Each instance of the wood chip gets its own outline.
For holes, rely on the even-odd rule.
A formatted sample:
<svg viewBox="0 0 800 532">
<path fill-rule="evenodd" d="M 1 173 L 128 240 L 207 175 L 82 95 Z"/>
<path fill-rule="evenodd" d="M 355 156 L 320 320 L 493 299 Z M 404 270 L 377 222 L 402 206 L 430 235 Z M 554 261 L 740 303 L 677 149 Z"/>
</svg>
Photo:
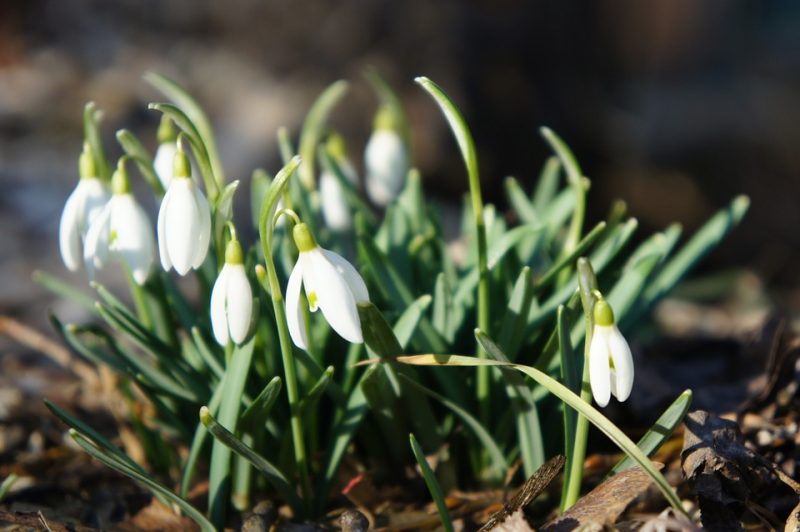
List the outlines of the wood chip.
<svg viewBox="0 0 800 532">
<path fill-rule="evenodd" d="M 552 481 L 559 475 L 564 466 L 565 460 L 564 455 L 556 455 L 543 465 L 530 477 L 519 491 L 499 511 L 492 515 L 485 525 L 478 532 L 483 532 L 491 530 L 507 530 L 524 531 L 520 519 L 527 525 L 522 510 L 547 488 Z M 513 528 L 506 528 L 502 526 L 505 521 L 513 516 Z"/>
</svg>

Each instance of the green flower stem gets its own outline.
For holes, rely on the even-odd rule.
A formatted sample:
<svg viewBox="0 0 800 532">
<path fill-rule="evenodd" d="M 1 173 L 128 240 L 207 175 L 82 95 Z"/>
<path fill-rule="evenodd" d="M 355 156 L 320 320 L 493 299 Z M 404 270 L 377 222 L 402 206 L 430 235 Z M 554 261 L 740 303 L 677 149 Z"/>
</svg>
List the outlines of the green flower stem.
<svg viewBox="0 0 800 532">
<path fill-rule="evenodd" d="M 592 310 L 596 299 L 597 285 L 596 277 L 589 261 L 582 257 L 577 264 L 580 296 L 583 305 L 586 322 L 586 332 L 584 344 L 584 354 L 580 393 L 580 399 L 591 406 L 592 396 L 589 379 L 589 365 L 588 360 L 594 323 L 593 322 Z M 588 436 L 589 422 L 587 418 L 579 412 L 575 424 L 575 429 L 572 449 L 568 451 L 569 459 L 565 473 L 565 487 L 562 495 L 561 508 L 562 512 L 573 506 L 580 496 Z"/>
<path fill-rule="evenodd" d="M 149 330 L 153 330 L 153 317 L 149 306 L 148 299 L 145 289 L 135 281 L 130 271 L 130 269 L 124 266 L 131 292 L 132 297 L 136 308 L 139 319 L 144 327 Z"/>
<path fill-rule="evenodd" d="M 468 173 L 473 215 L 476 229 L 479 279 L 478 290 L 477 318 L 478 328 L 484 331 L 489 331 L 490 318 L 489 313 L 489 289 L 487 239 L 483 210 L 477 154 L 472 136 L 464 118 L 453 102 L 437 84 L 425 77 L 419 77 L 414 80 L 423 87 L 436 101 L 448 122 L 457 142 Z M 479 366 L 476 371 L 477 375 L 477 396 L 479 404 L 479 416 L 483 425 L 487 427 L 491 416 L 489 391 L 490 375 L 488 367 Z M 487 354 L 479 344 L 476 355 L 480 358 L 487 358 Z"/>
<path fill-rule="evenodd" d="M 297 384 L 296 371 L 285 313 L 284 300 L 270 251 L 268 248 L 265 252 L 268 279 L 278 332 L 280 346 L 285 375 L 285 380 L 291 415 L 291 426 L 296 462 L 300 474 L 302 486 L 304 503 L 307 505 L 312 494 L 303 434 L 303 425 L 301 417 L 300 401 Z"/>
<path fill-rule="evenodd" d="M 277 274 L 272 253 L 272 233 L 274 226 L 274 215 L 278 201 L 289 180 L 300 164 L 300 157 L 293 157 L 277 175 L 264 201 L 259 218 L 260 239 L 266 266 L 266 288 L 272 301 L 285 375 L 285 381 L 291 416 L 291 427 L 296 464 L 300 474 L 304 504 L 308 512 L 312 496 L 303 431 L 302 414 L 292 347 L 285 312 L 284 300 Z"/>
</svg>

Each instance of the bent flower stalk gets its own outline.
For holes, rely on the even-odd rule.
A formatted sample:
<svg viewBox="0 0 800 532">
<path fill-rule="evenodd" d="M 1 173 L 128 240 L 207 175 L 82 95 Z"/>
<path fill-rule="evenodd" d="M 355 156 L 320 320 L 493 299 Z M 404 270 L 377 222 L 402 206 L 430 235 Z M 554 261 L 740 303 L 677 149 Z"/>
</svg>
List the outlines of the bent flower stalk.
<svg viewBox="0 0 800 532">
<path fill-rule="evenodd" d="M 600 299 L 594 304 L 593 315 L 595 324 L 592 335 L 589 352 L 589 369 L 591 389 L 595 400 L 599 406 L 604 407 L 608 404 L 611 394 L 621 402 L 626 400 L 631 393 L 634 376 L 634 368 L 630 347 L 616 325 L 612 308 L 604 299 Z"/>
<path fill-rule="evenodd" d="M 296 264 L 289 278 L 286 293 L 286 312 L 289 331 L 293 342 L 302 349 L 307 349 L 308 339 L 303 313 L 300 304 L 301 285 L 305 290 L 310 310 L 314 313 L 319 307 L 324 317 L 335 331 L 346 340 L 353 343 L 363 343 L 362 330 L 356 303 L 369 301 L 368 290 L 361 276 L 349 262 L 337 254 L 318 246 L 307 225 L 301 222 L 293 228 L 293 237 L 300 253 Z"/>
<path fill-rule="evenodd" d="M 108 186 L 97 175 L 93 158 L 89 146 L 85 144 L 79 160 L 80 179 L 76 187 L 67 199 L 61 218 L 59 228 L 59 246 L 63 262 L 70 271 L 77 271 L 80 267 L 82 260 L 82 246 L 89 228 L 91 224 L 100 213 L 111 197 L 111 193 Z"/>
<path fill-rule="evenodd" d="M 212 327 L 215 338 L 220 345 L 225 346 L 230 339 L 237 344 L 243 343 L 249 331 L 252 313 L 253 293 L 243 265 L 243 253 L 238 240 L 233 239 L 227 244 L 225 256 L 225 263 L 213 287 L 210 303 L 210 310 Z"/>
<path fill-rule="evenodd" d="M 185 275 L 191 269 L 198 269 L 205 259 L 209 248 L 211 231 L 210 209 L 206 198 L 191 178 L 191 172 L 188 157 L 179 145 L 174 158 L 174 176 L 163 198 L 158 215 L 157 229 L 160 260 L 165 272 L 173 268 L 181 275 Z"/>
</svg>

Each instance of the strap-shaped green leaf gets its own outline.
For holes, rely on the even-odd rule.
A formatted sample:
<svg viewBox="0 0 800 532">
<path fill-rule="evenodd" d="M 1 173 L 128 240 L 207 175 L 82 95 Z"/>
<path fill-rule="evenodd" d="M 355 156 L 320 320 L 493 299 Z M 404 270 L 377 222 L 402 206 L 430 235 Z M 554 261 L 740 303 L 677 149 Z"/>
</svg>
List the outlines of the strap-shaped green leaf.
<svg viewBox="0 0 800 532">
<path fill-rule="evenodd" d="M 163 93 L 175 103 L 187 116 L 193 122 L 206 149 L 210 164 L 218 186 L 222 187 L 226 182 L 222 165 L 218 153 L 210 121 L 201 106 L 189 93 L 173 80 L 159 74 L 148 72 L 143 78 Z"/>
<path fill-rule="evenodd" d="M 453 532 L 454 529 L 450 515 L 440 486 L 433 471 L 428 464 L 423 451 L 416 439 L 413 433 L 410 433 L 409 439 L 412 450 L 426 484 L 439 513 L 443 527 L 446 532 Z"/>
<path fill-rule="evenodd" d="M 299 171 L 300 181 L 307 191 L 315 190 L 316 178 L 314 166 L 316 148 L 322 138 L 326 121 L 331 111 L 346 93 L 349 85 L 345 80 L 338 80 L 324 90 L 311 107 L 304 121 L 299 140 L 299 154 L 303 161 Z"/>
<path fill-rule="evenodd" d="M 236 454 L 245 458 L 264 475 L 266 479 L 280 495 L 288 503 L 297 511 L 302 507 L 295 491 L 289 482 L 280 470 L 262 456 L 246 445 L 213 417 L 207 407 L 200 407 L 200 419 L 202 423 L 217 441 Z"/>
<path fill-rule="evenodd" d="M 203 532 L 215 532 L 216 528 L 206 519 L 204 515 L 185 500 L 137 469 L 130 467 L 127 463 L 108 453 L 103 449 L 95 446 L 96 442 L 72 428 L 70 434 L 73 439 L 83 450 L 109 467 L 125 475 L 142 484 L 160 498 L 179 507 L 185 514 L 197 523 Z"/>
<path fill-rule="evenodd" d="M 655 454 L 665 441 L 669 439 L 674 431 L 683 420 L 691 404 L 692 394 L 692 390 L 685 390 L 669 406 L 656 421 L 653 425 L 637 443 L 637 445 L 642 452 L 648 456 Z M 636 465 L 634 461 L 630 456 L 626 456 L 612 468 L 610 475 L 616 474 Z"/>
<path fill-rule="evenodd" d="M 499 446 L 490 433 L 470 412 L 455 402 L 444 396 L 439 394 L 419 383 L 401 375 L 400 377 L 413 388 L 435 399 L 454 413 L 457 417 L 461 419 L 482 445 L 489 455 L 491 468 L 493 476 L 497 479 L 502 479 L 506 472 L 507 468 L 507 462 Z M 398 361 L 406 362 L 408 358 L 414 357 L 398 357 Z"/>
</svg>

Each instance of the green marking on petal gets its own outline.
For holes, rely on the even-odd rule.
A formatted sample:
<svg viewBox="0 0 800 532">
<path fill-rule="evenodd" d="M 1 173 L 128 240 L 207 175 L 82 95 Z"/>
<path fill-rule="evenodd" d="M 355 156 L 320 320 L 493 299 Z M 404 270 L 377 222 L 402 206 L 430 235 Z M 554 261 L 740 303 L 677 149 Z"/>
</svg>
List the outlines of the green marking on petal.
<svg viewBox="0 0 800 532">
<path fill-rule="evenodd" d="M 312 292 L 307 293 L 307 296 L 311 312 L 315 312 L 317 310 L 318 306 L 318 297 L 316 292 L 312 290 Z"/>
</svg>

